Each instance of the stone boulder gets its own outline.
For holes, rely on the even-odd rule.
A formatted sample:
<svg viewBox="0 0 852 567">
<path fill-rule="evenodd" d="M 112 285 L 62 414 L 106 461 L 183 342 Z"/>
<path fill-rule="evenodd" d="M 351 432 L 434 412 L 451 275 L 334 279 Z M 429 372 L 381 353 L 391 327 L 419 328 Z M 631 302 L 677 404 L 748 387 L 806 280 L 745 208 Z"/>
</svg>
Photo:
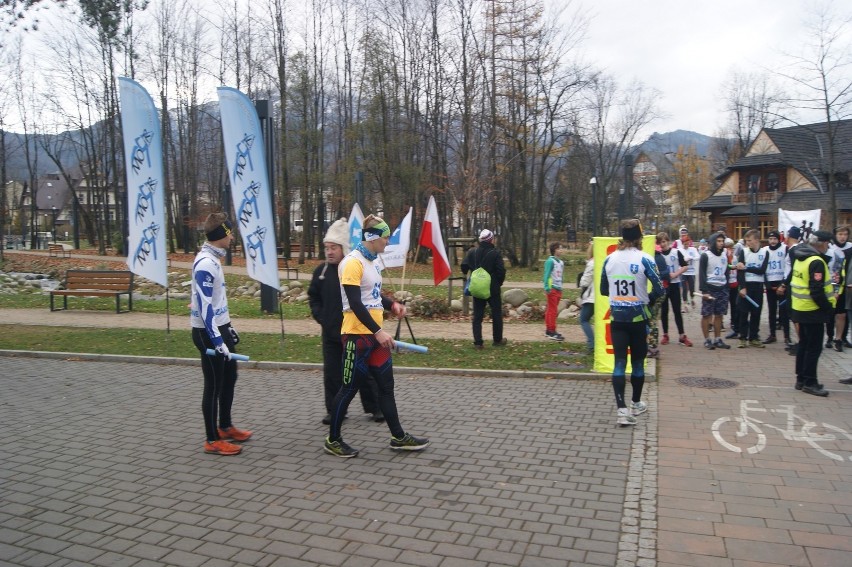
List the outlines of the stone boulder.
<svg viewBox="0 0 852 567">
<path fill-rule="evenodd" d="M 504 303 L 512 306 L 510 307 L 516 308 L 527 302 L 530 299 L 524 290 L 515 288 L 507 290 L 503 293 L 502 299 Z"/>
</svg>

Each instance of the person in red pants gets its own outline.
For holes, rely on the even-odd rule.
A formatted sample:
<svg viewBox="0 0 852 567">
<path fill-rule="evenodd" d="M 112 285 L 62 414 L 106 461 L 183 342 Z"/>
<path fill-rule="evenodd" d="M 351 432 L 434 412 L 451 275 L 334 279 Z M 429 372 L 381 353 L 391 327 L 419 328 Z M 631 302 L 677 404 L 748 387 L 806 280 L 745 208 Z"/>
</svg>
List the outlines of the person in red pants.
<svg viewBox="0 0 852 567">
<path fill-rule="evenodd" d="M 561 342 L 564 341 L 564 337 L 556 331 L 558 308 L 559 303 L 562 297 L 562 291 L 564 264 L 561 258 L 563 248 L 559 242 L 550 243 L 550 257 L 545 261 L 543 279 L 544 288 L 547 299 L 547 304 L 545 314 L 545 323 L 546 329 L 545 336 L 549 339 Z"/>
</svg>

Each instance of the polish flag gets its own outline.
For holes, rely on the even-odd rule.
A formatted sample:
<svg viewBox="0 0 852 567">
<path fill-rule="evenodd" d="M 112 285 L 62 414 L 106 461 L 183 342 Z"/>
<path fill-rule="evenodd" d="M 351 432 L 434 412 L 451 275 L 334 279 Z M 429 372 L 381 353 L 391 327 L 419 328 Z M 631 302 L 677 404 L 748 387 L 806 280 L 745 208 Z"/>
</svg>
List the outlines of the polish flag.
<svg viewBox="0 0 852 567">
<path fill-rule="evenodd" d="M 433 275 L 434 285 L 437 285 L 451 275 L 451 271 L 440 230 L 439 218 L 434 198 L 434 196 L 430 196 L 419 241 L 420 245 L 431 249 L 432 253 L 433 267 Z"/>
</svg>

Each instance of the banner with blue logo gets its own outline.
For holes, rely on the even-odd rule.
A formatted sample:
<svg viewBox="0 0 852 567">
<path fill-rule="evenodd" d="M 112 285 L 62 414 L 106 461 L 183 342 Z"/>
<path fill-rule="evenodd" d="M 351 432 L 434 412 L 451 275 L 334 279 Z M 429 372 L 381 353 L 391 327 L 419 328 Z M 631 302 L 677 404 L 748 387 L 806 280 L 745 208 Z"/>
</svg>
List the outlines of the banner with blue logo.
<svg viewBox="0 0 852 567">
<path fill-rule="evenodd" d="M 218 92 L 226 161 L 231 185 L 235 214 L 234 225 L 239 228 L 246 257 L 246 264 L 249 277 L 279 290 L 280 285 L 273 211 L 268 180 L 263 138 L 257 113 L 250 99 L 238 90 L 227 87 L 218 87 Z"/>
<path fill-rule="evenodd" d="M 401 267 L 405 265 L 410 247 L 410 237 L 413 208 L 410 207 L 408 212 L 399 225 L 392 233 L 385 251 L 380 256 L 380 261 L 384 268 L 397 267 Z"/>
<path fill-rule="evenodd" d="M 349 228 L 350 250 L 354 249 L 361 241 L 364 216 L 362 211 L 358 203 L 354 203 L 353 207 L 348 220 Z"/>
<path fill-rule="evenodd" d="M 128 252 L 127 265 L 132 272 L 165 287 L 168 286 L 165 213 L 164 206 L 163 146 L 157 109 L 145 88 L 131 78 L 119 77 L 121 115 L 127 183 Z"/>
</svg>

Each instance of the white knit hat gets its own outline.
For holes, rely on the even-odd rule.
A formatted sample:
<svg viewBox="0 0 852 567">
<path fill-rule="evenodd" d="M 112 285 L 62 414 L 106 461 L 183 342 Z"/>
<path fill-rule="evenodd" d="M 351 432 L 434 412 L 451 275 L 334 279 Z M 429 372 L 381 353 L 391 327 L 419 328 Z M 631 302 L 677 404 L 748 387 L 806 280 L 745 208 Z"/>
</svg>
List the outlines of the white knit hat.
<svg viewBox="0 0 852 567">
<path fill-rule="evenodd" d="M 349 226 L 346 218 L 340 218 L 331 225 L 322 242 L 328 242 L 340 245 L 343 248 L 344 254 L 348 254 L 350 245 L 349 236 Z"/>
<path fill-rule="evenodd" d="M 479 241 L 483 242 L 485 241 L 489 241 L 493 239 L 494 235 L 492 231 L 488 229 L 483 229 L 480 234 L 479 237 Z"/>
</svg>

